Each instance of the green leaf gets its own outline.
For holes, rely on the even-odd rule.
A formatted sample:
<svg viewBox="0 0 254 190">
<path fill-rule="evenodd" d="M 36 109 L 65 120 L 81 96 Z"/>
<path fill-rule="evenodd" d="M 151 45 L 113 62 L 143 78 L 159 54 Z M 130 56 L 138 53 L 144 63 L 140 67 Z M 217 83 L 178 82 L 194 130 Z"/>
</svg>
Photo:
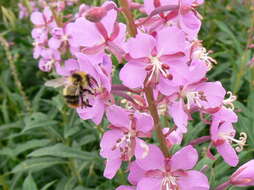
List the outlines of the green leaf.
<svg viewBox="0 0 254 190">
<path fill-rule="evenodd" d="M 38 190 L 37 186 L 31 174 L 29 174 L 26 178 L 23 184 L 22 190 Z"/>
<path fill-rule="evenodd" d="M 56 183 L 56 180 L 52 181 L 51 182 L 46 184 L 46 185 L 43 186 L 41 190 L 48 190 L 48 188 L 52 186 L 52 185 Z"/>
<path fill-rule="evenodd" d="M 43 148 L 36 150 L 28 155 L 28 156 L 32 157 L 49 156 L 54 156 L 64 158 L 76 158 L 84 160 L 92 160 L 97 156 L 93 153 L 89 152 L 81 151 L 75 148 L 66 146 L 64 144 L 60 144 L 61 143 L 48 147 Z"/>
<path fill-rule="evenodd" d="M 227 34 L 227 36 L 233 40 L 234 44 L 236 49 L 239 54 L 240 56 L 242 52 L 242 50 L 241 45 L 239 41 L 234 34 L 226 24 L 221 21 L 217 20 L 215 20 L 215 22 L 220 29 Z"/>
<path fill-rule="evenodd" d="M 16 145 L 16 147 L 14 148 L 8 147 L 4 148 L 1 150 L 0 151 L 0 155 L 6 155 L 12 157 L 14 157 L 28 150 L 36 148 L 45 146 L 49 144 L 50 142 L 50 140 L 45 139 L 43 140 L 33 140 L 25 142 L 26 143 Z"/>
<path fill-rule="evenodd" d="M 22 162 L 12 169 L 12 173 L 22 172 L 29 171 L 38 171 L 55 165 L 60 164 L 64 164 L 67 162 L 62 159 L 58 158 L 46 157 L 42 157 L 44 158 L 33 158 L 26 160 Z"/>
<path fill-rule="evenodd" d="M 38 112 L 37 113 L 33 113 L 33 114 L 25 118 L 25 127 L 22 132 L 24 133 L 25 132 L 29 130 L 40 128 L 49 127 L 51 127 L 57 124 L 59 122 L 52 120 L 50 120 L 48 115 Z"/>
</svg>

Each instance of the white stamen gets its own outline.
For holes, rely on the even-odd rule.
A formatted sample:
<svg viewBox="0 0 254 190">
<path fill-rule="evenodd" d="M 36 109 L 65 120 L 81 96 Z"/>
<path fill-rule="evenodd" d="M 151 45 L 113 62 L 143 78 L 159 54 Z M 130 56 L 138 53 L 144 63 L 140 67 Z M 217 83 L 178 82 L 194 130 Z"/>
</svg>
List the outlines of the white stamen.
<svg viewBox="0 0 254 190">
<path fill-rule="evenodd" d="M 176 179 L 175 177 L 167 174 L 163 179 L 160 187 L 160 190 L 177 190 L 177 186 Z"/>
<path fill-rule="evenodd" d="M 152 67 L 152 71 L 148 79 L 149 83 L 152 79 L 154 75 L 157 83 L 158 81 L 160 72 L 164 77 L 167 77 L 167 75 L 166 71 L 162 68 L 162 64 L 159 59 L 158 57 L 150 57 Z"/>
<path fill-rule="evenodd" d="M 193 55 L 192 55 L 194 59 L 199 59 L 203 61 L 207 64 L 208 68 L 209 71 L 213 66 L 213 64 L 217 64 L 217 61 L 209 56 L 209 52 L 207 52 L 206 48 L 202 47 L 198 48 L 198 49 L 194 51 Z"/>
<path fill-rule="evenodd" d="M 202 107 L 201 102 L 201 98 L 200 100 L 201 96 L 200 93 L 196 91 L 192 91 L 194 92 L 188 92 L 185 94 L 187 101 L 187 109 L 190 109 L 190 107 L 192 103 L 196 103 L 198 107 L 202 108 L 200 107 Z"/>
</svg>

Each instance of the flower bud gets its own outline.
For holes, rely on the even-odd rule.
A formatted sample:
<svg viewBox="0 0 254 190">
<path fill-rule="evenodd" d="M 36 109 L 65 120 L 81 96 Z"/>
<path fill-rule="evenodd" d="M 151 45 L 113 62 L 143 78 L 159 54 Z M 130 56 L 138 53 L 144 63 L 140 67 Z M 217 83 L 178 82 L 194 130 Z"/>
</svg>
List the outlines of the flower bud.
<svg viewBox="0 0 254 190">
<path fill-rule="evenodd" d="M 86 19 L 92 22 L 99 22 L 105 15 L 106 17 L 107 11 L 104 7 L 93 7 L 95 8 L 91 8 L 87 13 L 85 17 L 86 17 Z"/>
<path fill-rule="evenodd" d="M 250 161 L 241 166 L 235 173 L 234 172 L 230 178 L 230 183 L 235 186 L 253 186 L 254 184 L 254 160 L 250 160 Z"/>
</svg>

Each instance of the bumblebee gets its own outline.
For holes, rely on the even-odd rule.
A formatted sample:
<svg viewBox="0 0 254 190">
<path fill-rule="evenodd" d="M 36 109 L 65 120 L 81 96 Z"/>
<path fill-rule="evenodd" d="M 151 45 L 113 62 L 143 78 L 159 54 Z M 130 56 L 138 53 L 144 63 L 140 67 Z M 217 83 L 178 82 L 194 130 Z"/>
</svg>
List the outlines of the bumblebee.
<svg viewBox="0 0 254 190">
<path fill-rule="evenodd" d="M 89 102 L 88 97 L 90 95 L 94 95 L 93 89 L 96 82 L 90 75 L 88 75 L 84 72 L 75 72 L 69 77 L 64 77 L 51 80 L 46 82 L 45 85 L 48 86 L 58 88 L 56 87 L 64 86 L 63 92 L 62 92 L 68 106 L 72 108 L 83 107 L 83 106 L 88 107 L 92 107 Z"/>
</svg>

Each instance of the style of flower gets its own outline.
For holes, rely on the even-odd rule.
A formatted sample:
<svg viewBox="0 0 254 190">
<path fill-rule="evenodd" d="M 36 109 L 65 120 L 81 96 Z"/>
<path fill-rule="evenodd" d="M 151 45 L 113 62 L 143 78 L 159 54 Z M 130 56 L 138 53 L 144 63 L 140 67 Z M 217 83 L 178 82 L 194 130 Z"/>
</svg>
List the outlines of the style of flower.
<svg viewBox="0 0 254 190">
<path fill-rule="evenodd" d="M 184 34 L 180 30 L 175 27 L 170 27 L 162 30 L 157 33 L 156 38 L 148 34 L 140 32 L 133 38 L 129 39 L 126 46 L 127 52 L 129 56 L 127 59 L 128 63 L 124 65 L 120 72 L 120 78 L 123 82 L 123 84 L 130 88 L 136 88 L 143 87 L 145 81 L 145 85 L 155 85 L 162 94 L 169 95 L 173 88 L 169 86 L 173 77 L 174 80 L 175 74 L 170 71 L 171 66 L 177 67 L 180 65 L 179 60 L 183 57 L 186 46 L 184 39 Z"/>
<path fill-rule="evenodd" d="M 241 166 L 234 172 L 230 178 L 230 184 L 234 185 L 235 186 L 241 187 L 248 186 L 254 186 L 254 160 L 251 160 Z"/>
<path fill-rule="evenodd" d="M 104 176 L 110 179 L 114 177 L 121 165 L 122 161 L 127 161 L 128 163 L 135 154 L 135 158 L 142 158 L 146 157 L 149 151 L 148 145 L 142 140 L 139 138 L 146 137 L 150 137 L 153 126 L 153 121 L 151 116 L 147 114 L 124 109 L 117 106 L 113 105 L 108 107 L 106 112 L 107 118 L 111 124 L 110 124 L 109 128 L 111 129 L 104 133 L 100 144 L 101 148 L 101 156 L 107 159 L 106 163 L 106 167 L 104 172 Z"/>
<path fill-rule="evenodd" d="M 158 147 L 154 145 L 149 145 L 149 154 L 143 159 L 137 159 L 135 164 L 130 169 L 129 181 L 135 185 L 137 182 L 137 190 L 202 190 L 209 189 L 208 179 L 204 174 L 198 171 L 191 170 L 195 165 L 198 159 L 198 154 L 196 150 L 190 145 L 185 147 L 181 149 L 177 152 L 170 158 L 165 158 L 164 156 Z"/>
</svg>

